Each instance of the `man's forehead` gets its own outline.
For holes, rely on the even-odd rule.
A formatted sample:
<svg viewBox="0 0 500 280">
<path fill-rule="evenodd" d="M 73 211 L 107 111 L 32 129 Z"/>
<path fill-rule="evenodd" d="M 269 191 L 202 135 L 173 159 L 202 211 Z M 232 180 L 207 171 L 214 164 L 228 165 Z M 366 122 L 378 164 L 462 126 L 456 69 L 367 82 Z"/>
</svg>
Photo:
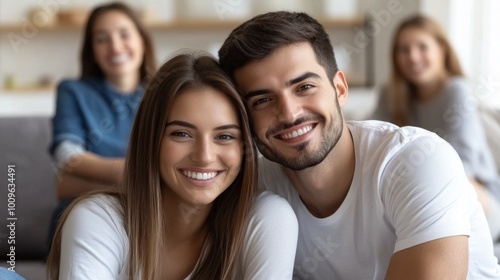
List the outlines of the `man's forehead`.
<svg viewBox="0 0 500 280">
<path fill-rule="evenodd" d="M 279 49 L 272 54 L 262 59 L 252 61 L 248 63 L 234 72 L 234 78 L 237 85 L 240 89 L 246 90 L 250 87 L 257 87 L 275 82 L 286 83 L 308 72 L 314 73 L 321 76 L 325 69 L 318 63 L 312 47 L 308 44 L 294 44 Z"/>
</svg>

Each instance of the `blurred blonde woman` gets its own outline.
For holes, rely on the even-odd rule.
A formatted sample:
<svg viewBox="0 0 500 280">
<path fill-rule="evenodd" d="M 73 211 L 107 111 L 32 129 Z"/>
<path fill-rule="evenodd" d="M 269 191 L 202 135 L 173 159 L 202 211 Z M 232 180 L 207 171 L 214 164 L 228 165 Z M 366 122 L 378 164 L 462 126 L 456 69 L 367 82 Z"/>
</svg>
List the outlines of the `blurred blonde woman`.
<svg viewBox="0 0 500 280">
<path fill-rule="evenodd" d="M 392 48 L 392 73 L 389 83 L 382 91 L 377 108 L 372 118 L 392 122 L 400 126 L 411 125 L 421 127 L 436 133 L 449 142 L 459 154 L 469 179 L 475 188 L 488 220 L 493 239 L 498 240 L 500 233 L 500 178 L 476 109 L 477 105 L 464 77 L 458 58 L 443 30 L 433 19 L 420 15 L 416 15 L 403 21 L 396 31 Z"/>
</svg>

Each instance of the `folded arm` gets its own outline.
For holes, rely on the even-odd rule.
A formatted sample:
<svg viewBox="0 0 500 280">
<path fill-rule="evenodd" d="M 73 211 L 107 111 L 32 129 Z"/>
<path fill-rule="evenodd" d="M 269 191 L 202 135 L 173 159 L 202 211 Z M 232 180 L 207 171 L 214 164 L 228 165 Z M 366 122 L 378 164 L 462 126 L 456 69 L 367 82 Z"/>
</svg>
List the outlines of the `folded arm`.
<svg viewBox="0 0 500 280">
<path fill-rule="evenodd" d="M 78 196 L 89 191 L 115 186 L 122 181 L 124 165 L 124 158 L 107 158 L 85 151 L 80 145 L 69 142 L 64 142 L 57 147 L 54 155 L 57 165 L 60 169 L 57 184 L 57 194 L 59 199 L 64 199 Z"/>
</svg>

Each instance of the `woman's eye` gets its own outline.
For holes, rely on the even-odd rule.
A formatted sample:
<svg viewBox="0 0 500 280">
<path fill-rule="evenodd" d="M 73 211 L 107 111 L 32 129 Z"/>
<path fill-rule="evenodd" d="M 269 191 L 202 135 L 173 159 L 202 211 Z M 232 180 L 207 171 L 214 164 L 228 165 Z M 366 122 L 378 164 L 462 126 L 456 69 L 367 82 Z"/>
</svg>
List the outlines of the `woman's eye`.
<svg viewBox="0 0 500 280">
<path fill-rule="evenodd" d="M 108 41 L 108 38 L 103 36 L 99 36 L 94 38 L 95 43 L 104 43 Z"/>
<path fill-rule="evenodd" d="M 121 32 L 121 37 L 122 39 L 126 39 L 129 38 L 129 33 L 127 32 L 123 32 L 122 34 Z"/>
<path fill-rule="evenodd" d="M 217 138 L 221 140 L 231 140 L 237 138 L 230 134 L 222 134 L 217 137 Z"/>
<path fill-rule="evenodd" d="M 420 51 L 426 51 L 428 47 L 426 44 L 420 44 L 419 47 Z"/>
<path fill-rule="evenodd" d="M 185 132 L 179 131 L 174 131 L 176 132 L 172 132 L 170 135 L 172 136 L 184 138 L 185 137 L 189 137 L 189 134 Z"/>
<path fill-rule="evenodd" d="M 398 52 L 401 53 L 405 54 L 409 52 L 409 48 L 405 46 L 399 46 L 397 49 Z"/>
</svg>

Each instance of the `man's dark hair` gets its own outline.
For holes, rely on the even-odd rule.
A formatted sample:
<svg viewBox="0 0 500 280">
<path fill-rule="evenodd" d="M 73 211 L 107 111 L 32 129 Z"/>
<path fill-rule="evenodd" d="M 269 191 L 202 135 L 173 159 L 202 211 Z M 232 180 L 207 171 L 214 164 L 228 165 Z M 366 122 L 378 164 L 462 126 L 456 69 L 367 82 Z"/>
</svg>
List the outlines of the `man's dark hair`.
<svg viewBox="0 0 500 280">
<path fill-rule="evenodd" d="M 221 66 L 228 75 L 234 80 L 234 71 L 244 66 L 252 61 L 265 58 L 277 49 L 281 47 L 296 43 L 305 42 L 309 42 L 314 51 L 319 64 L 323 66 L 327 75 L 331 78 L 335 75 L 338 70 L 333 48 L 328 36 L 323 27 L 317 20 L 304 13 L 279 11 L 259 15 L 245 22 L 231 32 L 219 51 L 219 61 Z"/>
</svg>

